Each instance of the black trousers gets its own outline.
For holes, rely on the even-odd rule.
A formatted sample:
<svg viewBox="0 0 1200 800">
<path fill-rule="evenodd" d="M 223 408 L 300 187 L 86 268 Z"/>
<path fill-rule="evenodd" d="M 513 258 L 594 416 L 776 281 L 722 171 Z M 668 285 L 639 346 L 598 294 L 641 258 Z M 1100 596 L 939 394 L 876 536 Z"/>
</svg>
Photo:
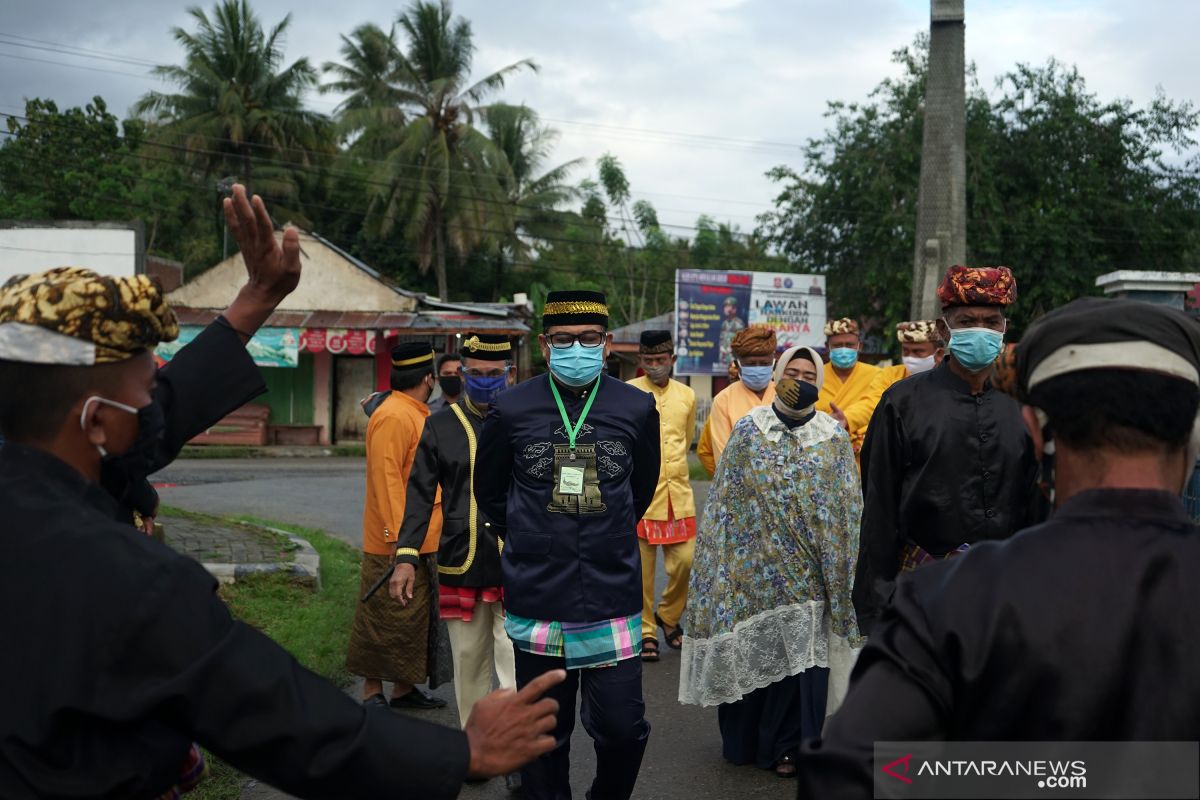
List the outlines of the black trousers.
<svg viewBox="0 0 1200 800">
<path fill-rule="evenodd" d="M 829 672 L 828 668 L 811 668 L 798 674 L 752 692 L 737 702 L 718 706 L 718 720 L 722 738 L 724 759 L 738 765 L 753 764 L 769 770 L 785 755 L 796 756 L 801 741 L 820 735 L 825 713 Z"/>
<path fill-rule="evenodd" d="M 571 670 L 564 682 L 552 688 L 546 695 L 560 703 L 554 735 L 558 744 L 555 749 L 522 769 L 522 794 L 528 800 L 570 800 L 569 759 L 571 734 L 574 728 L 577 692 L 582 696 L 580 716 L 585 729 L 593 739 L 597 760 L 597 772 L 590 790 L 591 800 L 628 800 L 632 795 L 650 732 L 650 725 L 646 719 L 642 688 L 642 661 L 632 657 L 612 667 Z M 565 668 L 565 659 L 531 654 L 515 649 L 516 678 L 518 689 L 546 671 Z"/>
</svg>

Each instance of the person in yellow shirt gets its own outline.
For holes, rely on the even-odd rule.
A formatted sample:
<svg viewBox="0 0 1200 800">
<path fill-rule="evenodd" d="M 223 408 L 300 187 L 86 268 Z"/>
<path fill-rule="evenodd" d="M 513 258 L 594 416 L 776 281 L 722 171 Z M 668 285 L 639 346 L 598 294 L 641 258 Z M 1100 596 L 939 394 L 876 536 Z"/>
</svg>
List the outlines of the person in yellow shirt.
<svg viewBox="0 0 1200 800">
<path fill-rule="evenodd" d="M 675 362 L 674 347 L 669 330 L 643 332 L 639 347 L 639 364 L 645 374 L 628 382 L 654 397 L 660 420 L 661 465 L 655 496 L 637 527 L 642 568 L 643 596 L 642 631 L 642 657 L 645 662 L 660 660 L 656 624 L 662 628 L 668 646 L 678 650 L 682 645 L 683 632 L 679 624 L 685 608 L 696 534 L 696 510 L 689 477 L 688 454 L 694 436 L 696 416 L 696 398 L 692 388 L 670 377 Z M 654 606 L 657 550 L 661 545 L 668 581 L 657 610 Z"/>
<path fill-rule="evenodd" d="M 408 481 L 423 428 L 430 411 L 426 403 L 434 387 L 433 351 L 429 344 L 405 343 L 392 349 L 391 394 L 371 415 L 366 438 L 367 484 L 364 514 L 363 553 L 360 578 L 363 595 L 392 567 L 394 559 L 410 551 L 398 548 L 397 541 L 404 517 Z M 347 670 L 364 678 L 363 705 L 423 709 L 444 707 L 445 702 L 415 687 L 436 673 L 429 636 L 437 616 L 436 582 L 430 578 L 440 539 L 442 522 L 440 504 L 435 505 L 427 533 L 416 555 L 420 558 L 412 598 L 405 607 L 384 592 L 376 592 L 365 602 L 357 603 L 346 659 Z M 383 696 L 383 680 L 392 681 L 393 689 L 390 701 Z"/>
<path fill-rule="evenodd" d="M 706 418 L 696 446 L 696 452 L 699 462 L 710 478 L 715 475 L 716 469 L 715 456 L 713 452 L 711 430 L 711 414 Z M 740 378 L 740 373 L 736 361 L 731 361 L 728 366 L 728 376 L 730 384 L 737 382 Z"/>
<path fill-rule="evenodd" d="M 944 345 L 939 341 L 935 320 L 919 320 L 899 323 L 896 327 L 896 334 L 901 347 L 902 363 L 881 369 L 864 395 L 849 406 L 843 409 L 846 429 L 860 441 L 864 441 L 870 420 L 883 394 L 891 385 L 908 376 L 931 370 L 940 362 L 944 352 Z"/>
<path fill-rule="evenodd" d="M 847 318 L 829 321 L 824 328 L 829 359 L 824 366 L 824 383 L 816 406 L 817 410 L 830 414 L 840 421 L 844 420 L 844 410 L 866 395 L 873 381 L 880 371 L 878 367 L 860 362 L 858 358 L 861 348 L 860 330 L 857 321 Z M 855 453 L 860 451 L 864 437 L 856 436 L 853 428 L 848 428 Z"/>
<path fill-rule="evenodd" d="M 740 380 L 728 386 L 713 399 L 708 424 L 713 456 L 714 471 L 735 424 L 755 407 L 771 405 L 775 397 L 775 389 L 772 377 L 775 355 L 776 335 L 773 329 L 760 325 L 754 325 L 739 331 L 732 341 L 732 351 L 738 365 Z"/>
</svg>

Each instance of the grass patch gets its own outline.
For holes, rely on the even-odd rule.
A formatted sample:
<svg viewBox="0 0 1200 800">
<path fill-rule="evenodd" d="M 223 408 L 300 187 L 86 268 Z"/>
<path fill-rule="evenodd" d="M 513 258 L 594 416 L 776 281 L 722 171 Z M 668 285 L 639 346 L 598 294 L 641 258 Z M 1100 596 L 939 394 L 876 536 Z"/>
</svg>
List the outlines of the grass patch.
<svg viewBox="0 0 1200 800">
<path fill-rule="evenodd" d="M 688 454 L 689 474 L 689 479 L 693 481 L 710 481 L 711 477 L 700 463 L 698 458 L 694 452 Z"/>
<path fill-rule="evenodd" d="M 359 586 L 360 552 L 321 531 L 244 516 L 221 519 L 171 508 L 163 512 L 202 520 L 246 523 L 284 530 L 306 539 L 320 555 L 322 588 L 315 592 L 284 574 L 253 575 L 220 589 L 220 594 L 235 617 L 262 631 L 294 655 L 303 665 L 343 687 L 352 683 L 352 676 L 345 670 L 344 661 Z M 211 776 L 187 796 L 188 800 L 238 800 L 246 779 L 234 768 L 208 754 Z"/>
</svg>

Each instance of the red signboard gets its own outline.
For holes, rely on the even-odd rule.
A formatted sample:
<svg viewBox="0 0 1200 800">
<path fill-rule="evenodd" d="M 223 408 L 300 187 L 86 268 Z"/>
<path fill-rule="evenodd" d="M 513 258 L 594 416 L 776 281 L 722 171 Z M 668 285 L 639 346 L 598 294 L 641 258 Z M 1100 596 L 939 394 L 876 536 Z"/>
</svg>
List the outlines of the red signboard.
<svg viewBox="0 0 1200 800">
<path fill-rule="evenodd" d="M 318 353 L 323 352 L 326 348 L 326 329 L 305 329 L 301 335 L 300 350 L 312 353 Z"/>
<path fill-rule="evenodd" d="M 352 355 L 364 355 L 367 351 L 367 332 L 363 330 L 352 330 L 345 332 L 346 351 Z"/>
</svg>

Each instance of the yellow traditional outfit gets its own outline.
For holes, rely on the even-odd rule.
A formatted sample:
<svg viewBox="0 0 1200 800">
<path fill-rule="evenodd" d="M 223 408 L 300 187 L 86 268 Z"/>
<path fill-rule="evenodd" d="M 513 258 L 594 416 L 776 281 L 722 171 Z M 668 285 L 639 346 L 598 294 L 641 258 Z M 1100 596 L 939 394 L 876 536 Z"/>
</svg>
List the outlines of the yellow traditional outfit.
<svg viewBox="0 0 1200 800">
<path fill-rule="evenodd" d="M 659 416 L 661 464 L 657 488 L 650 506 L 641 519 L 637 529 L 642 567 L 643 597 L 642 638 L 655 638 L 656 619 L 668 633 L 678 628 L 686 603 L 696 531 L 696 510 L 689 477 L 688 454 L 695 434 L 696 400 L 694 390 L 678 381 L 669 378 L 665 387 L 657 385 L 647 375 L 630 380 L 629 384 L 654 396 Z M 646 331 L 642 336 L 640 348 L 642 353 L 672 353 L 674 349 L 669 331 Z M 654 607 L 657 549 L 662 547 L 668 581 L 657 611 Z"/>
<path fill-rule="evenodd" d="M 880 371 L 878 367 L 856 361 L 845 379 L 840 376 L 831 362 L 824 365 L 824 381 L 816 406 L 816 410 L 832 414 L 832 404 L 843 411 L 867 394 L 874 380 Z M 824 330 L 826 338 L 841 334 L 850 334 L 859 335 L 858 323 L 850 319 L 839 319 L 827 323 Z M 851 442 L 857 457 L 866 434 L 856 435 L 853 426 L 849 430 L 851 437 Z"/>
<path fill-rule="evenodd" d="M 745 381 L 740 380 L 723 389 L 713 400 L 708 421 L 714 470 L 736 423 L 754 408 L 771 404 L 775 397 L 774 381 L 767 385 L 761 396 L 746 386 Z M 774 330 L 763 326 L 755 325 L 740 331 L 733 340 L 733 354 L 737 359 L 775 354 L 776 338 Z"/>
<path fill-rule="evenodd" d="M 880 369 L 867 391 L 857 400 L 848 407 L 842 409 L 846 418 L 848 429 L 853 439 L 860 442 L 864 441 L 871 418 L 885 391 L 895 383 L 909 376 L 908 367 L 903 363 Z M 902 343 L 919 343 L 936 341 L 936 331 L 935 322 L 931 320 L 919 320 L 899 323 L 896 328 L 898 341 Z"/>
<path fill-rule="evenodd" d="M 366 439 L 367 484 L 364 517 L 360 596 L 365 593 L 391 566 L 397 553 L 397 538 L 404 518 L 407 484 L 424 424 L 430 412 L 427 405 L 406 393 L 394 390 L 370 417 Z M 408 684 L 423 684 L 430 673 L 429 645 L 431 628 L 436 625 L 436 586 L 429 569 L 418 567 L 411 601 L 404 607 L 383 591 L 377 591 L 368 602 L 357 604 L 347 655 L 347 670 L 359 676 Z M 393 370 L 424 369 L 432 373 L 433 353 L 429 345 L 403 345 L 393 349 Z M 435 505 L 426 536 L 418 555 L 437 553 L 442 525 L 440 505 Z M 413 355 L 412 348 L 422 349 L 424 353 Z"/>
</svg>

